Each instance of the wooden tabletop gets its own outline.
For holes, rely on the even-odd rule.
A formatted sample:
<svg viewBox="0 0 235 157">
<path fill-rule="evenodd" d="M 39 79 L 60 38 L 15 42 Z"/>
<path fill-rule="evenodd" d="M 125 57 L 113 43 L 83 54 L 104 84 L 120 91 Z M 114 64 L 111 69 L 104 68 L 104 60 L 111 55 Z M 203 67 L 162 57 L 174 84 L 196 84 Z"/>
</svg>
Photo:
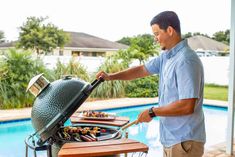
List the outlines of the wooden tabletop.
<svg viewBox="0 0 235 157">
<path fill-rule="evenodd" d="M 130 121 L 129 117 L 121 117 L 117 116 L 114 120 L 91 120 L 85 119 L 78 117 L 78 114 L 80 113 L 74 113 L 70 118 L 71 122 L 74 123 L 84 123 L 99 124 L 109 125 L 114 126 L 119 126 L 117 127 L 123 126 L 129 122 Z"/>
<path fill-rule="evenodd" d="M 103 156 L 121 154 L 125 153 L 140 152 L 148 152 L 148 146 L 144 144 L 134 140 L 130 139 L 122 138 L 123 139 L 113 140 L 104 141 L 96 142 L 81 142 L 69 143 L 65 143 L 60 150 L 58 154 L 58 157 L 79 157 L 98 156 Z"/>
</svg>

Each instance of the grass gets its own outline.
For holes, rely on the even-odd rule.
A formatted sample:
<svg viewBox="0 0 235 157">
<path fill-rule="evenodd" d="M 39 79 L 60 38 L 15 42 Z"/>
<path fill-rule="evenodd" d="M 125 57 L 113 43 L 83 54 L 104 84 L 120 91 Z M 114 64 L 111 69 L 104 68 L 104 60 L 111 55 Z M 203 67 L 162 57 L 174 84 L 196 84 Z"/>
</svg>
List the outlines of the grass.
<svg viewBox="0 0 235 157">
<path fill-rule="evenodd" d="M 222 86 L 211 84 L 206 84 L 204 88 L 204 98 L 207 99 L 218 100 L 227 101 L 228 99 L 228 86 Z"/>
</svg>

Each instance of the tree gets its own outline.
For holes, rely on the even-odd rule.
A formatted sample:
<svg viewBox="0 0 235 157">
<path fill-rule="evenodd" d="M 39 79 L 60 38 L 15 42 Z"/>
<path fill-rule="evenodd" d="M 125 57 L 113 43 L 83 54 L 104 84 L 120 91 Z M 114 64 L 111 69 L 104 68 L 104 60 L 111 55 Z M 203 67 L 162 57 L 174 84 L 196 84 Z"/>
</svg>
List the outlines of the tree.
<svg viewBox="0 0 235 157">
<path fill-rule="evenodd" d="M 24 25 L 20 27 L 20 33 L 18 42 L 16 46 L 19 48 L 35 50 L 37 54 L 50 52 L 57 47 L 62 47 L 68 42 L 69 38 L 67 34 L 61 29 L 50 23 L 46 24 L 42 23 L 48 18 L 39 17 L 41 18 L 33 17 L 27 17 L 27 22 L 23 24 Z"/>
<path fill-rule="evenodd" d="M 226 44 L 229 44 L 230 40 L 230 30 L 227 29 L 226 31 L 219 31 L 215 33 L 214 33 L 212 38 L 217 41 L 222 42 Z"/>
<path fill-rule="evenodd" d="M 129 37 L 123 37 L 123 38 L 117 41 L 116 42 L 127 45 L 131 45 L 131 39 L 133 38 Z"/>
<path fill-rule="evenodd" d="M 187 33 L 182 35 L 182 39 L 184 39 L 192 37 L 192 33 L 190 32 Z"/>
<path fill-rule="evenodd" d="M 212 38 L 210 37 L 206 34 L 203 34 L 199 32 L 193 32 L 195 33 L 189 32 L 185 34 L 182 34 L 182 39 L 190 38 L 191 37 L 199 35 L 202 36 L 209 38 Z"/>
<path fill-rule="evenodd" d="M 211 38 L 206 34 L 204 34 L 199 32 L 195 32 L 194 34 L 193 32 L 193 36 L 199 35 L 202 36 L 209 38 Z"/>
<path fill-rule="evenodd" d="M 4 32 L 2 31 L 0 31 L 0 43 L 5 42 L 5 41 L 4 38 L 5 40 Z"/>
<path fill-rule="evenodd" d="M 153 36 L 148 34 L 143 34 L 145 35 L 139 35 L 133 38 L 132 37 L 130 48 L 129 46 L 128 50 L 130 53 L 131 58 L 139 60 L 140 64 L 146 60 L 150 57 L 156 55 L 154 54 L 158 54 L 157 47 L 158 46 L 154 43 L 154 39 Z"/>
<path fill-rule="evenodd" d="M 231 43 L 230 42 L 230 30 L 228 28 L 225 32 L 226 40 L 227 44 Z"/>
<path fill-rule="evenodd" d="M 128 37 L 122 38 L 119 42 L 125 44 L 129 43 L 129 48 L 126 50 L 122 50 L 117 52 L 116 57 L 117 59 L 121 59 L 125 61 L 126 63 L 130 63 L 132 59 L 136 59 L 139 60 L 140 64 L 142 63 L 150 57 L 155 55 L 158 54 L 158 46 L 155 44 L 153 36 L 149 34 L 145 34 L 141 35 L 138 35 L 134 37 Z"/>
</svg>

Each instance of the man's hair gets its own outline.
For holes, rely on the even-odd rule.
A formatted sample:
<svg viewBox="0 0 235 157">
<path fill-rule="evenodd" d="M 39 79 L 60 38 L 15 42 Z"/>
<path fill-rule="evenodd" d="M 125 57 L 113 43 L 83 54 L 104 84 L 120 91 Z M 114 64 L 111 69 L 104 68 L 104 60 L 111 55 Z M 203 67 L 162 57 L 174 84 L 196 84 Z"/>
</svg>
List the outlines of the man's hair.
<svg viewBox="0 0 235 157">
<path fill-rule="evenodd" d="M 162 12 L 157 15 L 151 20 L 150 24 L 151 26 L 155 24 L 159 25 L 159 28 L 165 30 L 169 27 L 167 26 L 169 26 L 173 27 L 178 34 L 181 35 L 180 21 L 176 13 L 172 11 L 165 11 L 163 12 Z"/>
</svg>

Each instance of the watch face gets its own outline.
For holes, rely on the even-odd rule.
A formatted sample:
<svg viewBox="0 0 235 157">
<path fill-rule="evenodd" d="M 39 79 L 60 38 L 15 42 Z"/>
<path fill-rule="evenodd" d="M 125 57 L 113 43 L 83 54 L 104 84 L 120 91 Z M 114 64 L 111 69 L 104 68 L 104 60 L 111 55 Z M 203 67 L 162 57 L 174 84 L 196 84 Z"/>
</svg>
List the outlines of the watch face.
<svg viewBox="0 0 235 157">
<path fill-rule="evenodd" d="M 153 107 L 149 109 L 149 113 L 150 117 L 155 117 L 155 113 L 153 111 Z"/>
</svg>

